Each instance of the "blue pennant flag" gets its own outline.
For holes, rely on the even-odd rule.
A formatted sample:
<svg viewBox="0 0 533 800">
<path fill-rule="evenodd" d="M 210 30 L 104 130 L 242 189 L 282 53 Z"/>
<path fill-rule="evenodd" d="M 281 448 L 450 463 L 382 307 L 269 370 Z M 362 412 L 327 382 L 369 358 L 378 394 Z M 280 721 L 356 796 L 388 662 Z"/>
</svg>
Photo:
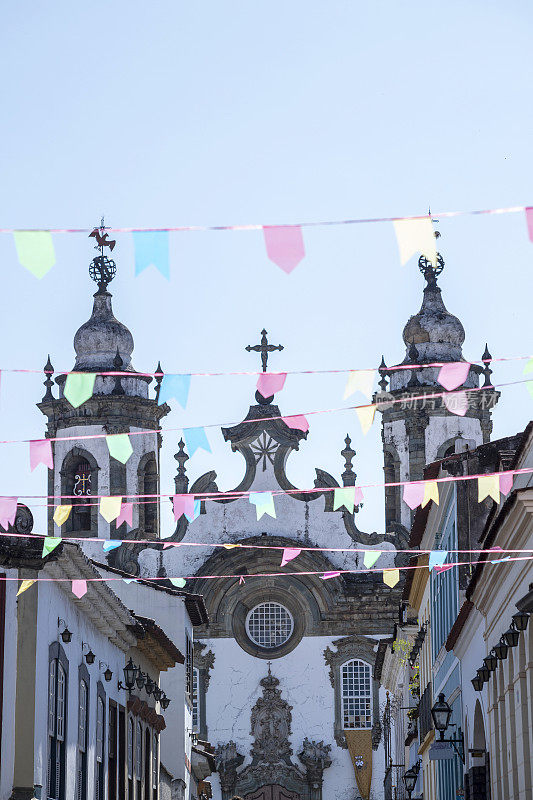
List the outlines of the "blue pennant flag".
<svg viewBox="0 0 533 800">
<path fill-rule="evenodd" d="M 449 552 L 445 550 L 440 550 L 438 551 L 431 551 L 429 554 L 429 562 L 428 566 L 430 571 L 437 566 L 442 566 L 444 563 Z"/>
<path fill-rule="evenodd" d="M 142 271 L 150 266 L 154 266 L 162 275 L 168 279 L 170 278 L 169 262 L 169 239 L 167 231 L 135 231 L 133 234 L 135 253 L 135 276 L 139 275 Z"/>
<path fill-rule="evenodd" d="M 196 427 L 194 428 L 184 428 L 183 432 L 187 450 L 191 457 L 198 449 L 203 449 L 211 453 L 211 448 L 204 429 L 203 427 Z"/>
<path fill-rule="evenodd" d="M 158 405 L 174 398 L 178 401 L 181 406 L 185 409 L 187 404 L 191 380 L 191 374 L 167 374 L 163 377 L 159 393 Z"/>
<path fill-rule="evenodd" d="M 114 550 L 122 545 L 122 541 L 113 539 L 103 540 L 103 548 L 104 552 L 108 552 Z"/>
</svg>

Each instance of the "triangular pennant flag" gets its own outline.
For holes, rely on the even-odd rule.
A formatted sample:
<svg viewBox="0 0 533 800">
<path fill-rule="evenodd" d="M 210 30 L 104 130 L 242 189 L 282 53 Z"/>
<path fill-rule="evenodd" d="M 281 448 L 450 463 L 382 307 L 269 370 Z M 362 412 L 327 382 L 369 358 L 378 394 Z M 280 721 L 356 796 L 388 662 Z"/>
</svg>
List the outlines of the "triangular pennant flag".
<svg viewBox="0 0 533 800">
<path fill-rule="evenodd" d="M 383 572 L 383 582 L 387 585 L 392 588 L 398 583 L 400 578 L 400 574 L 398 569 L 384 569 Z"/>
<path fill-rule="evenodd" d="M 211 449 L 204 427 L 195 427 L 193 428 L 185 428 L 183 431 L 186 447 L 191 457 L 199 448 L 211 453 Z"/>
<path fill-rule="evenodd" d="M 106 436 L 106 441 L 110 455 L 123 464 L 127 463 L 133 452 L 133 448 L 130 441 L 129 435 L 126 432 L 121 434 L 113 434 Z"/>
<path fill-rule="evenodd" d="M 93 396 L 96 374 L 92 373 L 68 373 L 63 392 L 64 396 L 74 408 L 77 408 Z"/>
<path fill-rule="evenodd" d="M 424 484 L 424 493 L 422 501 L 420 506 L 425 507 L 432 499 L 439 506 L 439 492 L 438 485 L 437 481 L 426 481 Z"/>
<path fill-rule="evenodd" d="M 447 391 L 451 391 L 464 384 L 468 376 L 471 365 L 469 362 L 453 362 L 442 366 L 438 374 L 437 380 Z"/>
<path fill-rule="evenodd" d="M 24 579 L 21 583 L 16 596 L 18 596 L 23 593 L 29 588 L 36 582 L 35 579 Z"/>
<path fill-rule="evenodd" d="M 514 472 L 508 472 L 499 474 L 499 487 L 501 494 L 506 495 L 511 491 L 513 485 L 514 479 Z"/>
<path fill-rule="evenodd" d="M 345 389 L 343 399 L 346 399 L 352 395 L 357 391 L 359 391 L 369 399 L 371 399 L 376 371 L 372 369 L 373 370 L 357 370 L 349 372 L 348 380 Z"/>
<path fill-rule="evenodd" d="M 239 585 L 244 585 L 245 583 L 244 577 L 241 575 L 239 579 Z"/>
<path fill-rule="evenodd" d="M 466 391 L 461 391 L 443 395 L 442 399 L 444 404 L 450 413 L 464 417 L 468 409 L 468 397 Z"/>
<path fill-rule="evenodd" d="M 137 583 L 137 580 L 133 578 L 128 579 L 124 578 L 121 580 L 126 584 L 128 585 L 132 583 Z"/>
<path fill-rule="evenodd" d="M 308 421 L 304 415 L 296 415 L 292 416 L 281 417 L 288 427 L 292 429 L 297 429 L 306 432 L 309 430 L 309 425 Z"/>
<path fill-rule="evenodd" d="M 280 566 L 282 567 L 289 562 L 298 556 L 301 552 L 301 548 L 284 548 L 281 562 Z"/>
<path fill-rule="evenodd" d="M 165 278 L 170 279 L 169 256 L 169 236 L 167 231 L 134 231 L 133 235 L 135 254 L 135 276 L 139 275 L 142 271 L 150 266 L 154 266 Z"/>
<path fill-rule="evenodd" d="M 442 566 L 444 563 L 449 552 L 445 550 L 438 550 L 436 551 L 430 551 L 429 556 L 429 561 L 428 563 L 429 571 L 438 566 Z"/>
<path fill-rule="evenodd" d="M 171 578 L 169 579 L 173 586 L 174 586 L 178 588 L 183 588 L 186 584 L 186 580 L 182 578 Z"/>
<path fill-rule="evenodd" d="M 510 560 L 510 556 L 500 559 L 494 560 L 490 560 L 490 563 L 493 564 L 502 563 Z M 488 549 L 491 551 L 496 551 L 503 552 L 503 548 L 499 546 L 494 546 Z"/>
<path fill-rule="evenodd" d="M 453 569 L 454 565 L 453 564 L 449 564 L 447 565 L 440 566 L 436 566 L 435 565 L 434 570 L 435 573 L 439 573 L 447 571 Z"/>
<path fill-rule="evenodd" d="M 378 560 L 382 553 L 382 551 L 378 550 L 371 550 L 369 551 L 365 551 L 364 556 L 363 562 L 365 567 L 369 569 L 373 567 Z"/>
<path fill-rule="evenodd" d="M 494 475 L 478 476 L 478 502 L 482 502 L 486 497 L 490 496 L 498 504 L 500 500 L 500 488 L 499 475 Z"/>
<path fill-rule="evenodd" d="M 7 531 L 9 525 L 13 525 L 16 517 L 18 498 L 14 497 L 0 497 L 0 525 Z"/>
<path fill-rule="evenodd" d="M 72 505 L 60 505 L 55 508 L 53 519 L 57 526 L 61 526 L 65 523 L 68 518 L 70 514 L 72 509 Z"/>
<path fill-rule="evenodd" d="M 301 227 L 297 225 L 292 226 L 263 226 L 263 231 L 268 258 L 288 274 L 298 265 L 305 255 L 305 249 Z"/>
<path fill-rule="evenodd" d="M 173 508 L 174 518 L 177 522 L 184 515 L 188 518 L 194 514 L 194 504 L 195 500 L 194 495 L 185 494 L 173 495 Z"/>
<path fill-rule="evenodd" d="M 50 469 L 53 469 L 53 464 L 52 445 L 50 439 L 40 440 L 30 441 L 30 470 L 33 471 L 39 464 L 43 464 Z"/>
<path fill-rule="evenodd" d="M 103 540 L 103 548 L 104 552 L 109 552 L 120 547 L 122 544 L 122 540 L 112 539 Z"/>
<path fill-rule="evenodd" d="M 407 263 L 413 255 L 420 253 L 426 257 L 436 267 L 437 261 L 436 241 L 431 218 L 429 216 L 418 219 L 400 219 L 393 222 L 398 244 L 401 264 L 403 265 Z"/>
<path fill-rule="evenodd" d="M 533 243 L 533 207 L 526 207 L 525 210 L 526 221 L 528 232 L 529 238 Z"/>
<path fill-rule="evenodd" d="M 321 579 L 326 580 L 337 577 L 341 575 L 341 571 L 331 571 L 329 572 L 325 572 L 322 576 L 321 574 Z"/>
<path fill-rule="evenodd" d="M 406 483 L 403 488 L 403 501 L 413 510 L 423 502 L 425 491 L 423 482 L 415 482 L 413 483 Z"/>
<path fill-rule="evenodd" d="M 257 521 L 265 514 L 275 518 L 276 514 L 272 492 L 269 491 L 265 492 L 254 492 L 249 494 L 249 502 L 257 507 L 256 509 Z"/>
<path fill-rule="evenodd" d="M 47 231 L 14 231 L 14 239 L 18 258 L 20 263 L 36 277 L 40 279 L 48 272 L 55 263 L 55 255 L 53 242 L 51 233 Z"/>
<path fill-rule="evenodd" d="M 120 513 L 116 521 L 116 528 L 118 529 L 119 526 L 125 522 L 126 522 L 129 527 L 133 527 L 132 519 L 133 517 L 133 503 L 129 502 L 130 503 L 122 503 Z"/>
<path fill-rule="evenodd" d="M 284 373 L 272 373 L 264 372 L 259 374 L 257 382 L 257 390 L 265 399 L 270 397 L 280 391 L 284 386 L 287 375 Z"/>
<path fill-rule="evenodd" d="M 122 498 L 121 496 L 113 496 L 109 497 L 101 497 L 99 507 L 100 513 L 106 522 L 110 523 L 118 518 L 121 512 Z"/>
<path fill-rule="evenodd" d="M 224 543 L 222 546 L 226 549 L 230 550 L 231 549 L 237 548 L 242 546 L 241 544 L 237 543 Z"/>
<path fill-rule="evenodd" d="M 366 406 L 356 407 L 355 410 L 359 419 L 363 435 L 367 434 L 371 427 L 374 419 L 376 408 L 375 404 L 374 405 Z"/>
<path fill-rule="evenodd" d="M 87 581 L 83 579 L 76 579 L 72 581 L 72 593 L 80 599 L 87 593 Z"/>
<path fill-rule="evenodd" d="M 530 358 L 526 364 L 522 374 L 527 375 L 533 373 L 533 358 Z M 526 387 L 533 398 L 533 381 L 526 381 Z"/>
<path fill-rule="evenodd" d="M 355 497 L 355 487 L 347 487 L 335 488 L 334 491 L 333 510 L 337 510 L 343 505 L 349 513 L 354 513 Z"/>
<path fill-rule="evenodd" d="M 162 380 L 158 397 L 158 405 L 175 398 L 184 410 L 187 404 L 191 380 L 191 374 L 165 374 Z"/>
<path fill-rule="evenodd" d="M 46 536 L 43 542 L 42 558 L 49 554 L 61 543 L 62 539 L 61 537 L 50 537 Z"/>
</svg>

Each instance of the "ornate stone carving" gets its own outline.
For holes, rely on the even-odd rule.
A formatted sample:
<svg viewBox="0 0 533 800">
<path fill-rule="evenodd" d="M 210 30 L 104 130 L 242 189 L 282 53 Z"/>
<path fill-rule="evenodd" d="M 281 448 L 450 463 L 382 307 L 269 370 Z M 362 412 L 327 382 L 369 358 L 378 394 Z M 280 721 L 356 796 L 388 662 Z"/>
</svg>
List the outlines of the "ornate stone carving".
<svg viewBox="0 0 533 800">
<path fill-rule="evenodd" d="M 219 744 L 215 750 L 215 760 L 217 772 L 219 773 L 222 792 L 229 793 L 233 792 L 237 778 L 237 768 L 244 762 L 244 756 L 238 753 L 237 746 L 232 739 L 226 744 Z"/>
<path fill-rule="evenodd" d="M 204 691 L 208 690 L 210 679 L 210 672 L 213 668 L 215 660 L 215 654 L 210 650 L 204 651 L 207 645 L 197 640 L 194 644 L 194 652 L 193 657 L 194 665 L 201 670 L 205 670 L 204 679 Z"/>
<path fill-rule="evenodd" d="M 306 737 L 303 742 L 301 751 L 298 755 L 299 760 L 303 763 L 306 768 L 306 772 L 307 780 L 311 788 L 315 789 L 322 785 L 324 770 L 331 766 L 332 761 L 330 757 L 331 745 L 325 745 L 323 741 L 317 742 L 311 741 Z"/>
<path fill-rule="evenodd" d="M 263 696 L 259 698 L 251 713 L 251 733 L 254 738 L 254 743 L 251 751 L 252 759 L 252 768 L 263 773 L 265 777 L 264 783 L 273 782 L 276 775 L 276 767 L 282 762 L 290 765 L 292 750 L 288 737 L 291 733 L 291 706 L 281 698 L 281 691 L 277 688 L 279 681 L 276 677 L 272 676 L 269 663 L 268 675 L 260 681 L 263 688 Z"/>
</svg>

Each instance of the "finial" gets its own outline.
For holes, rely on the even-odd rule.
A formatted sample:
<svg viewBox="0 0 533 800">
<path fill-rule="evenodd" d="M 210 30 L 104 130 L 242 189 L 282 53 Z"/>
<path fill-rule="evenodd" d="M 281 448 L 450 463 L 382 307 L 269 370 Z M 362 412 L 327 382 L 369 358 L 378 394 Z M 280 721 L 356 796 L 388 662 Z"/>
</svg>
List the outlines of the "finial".
<svg viewBox="0 0 533 800">
<path fill-rule="evenodd" d="M 271 668 L 272 662 L 270 661 L 267 662 L 268 670 L 268 676 L 271 676 Z"/>
<path fill-rule="evenodd" d="M 159 396 L 162 382 L 164 375 L 161 365 L 159 360 L 157 365 L 156 370 L 154 374 L 156 385 L 155 389 L 156 397 L 156 402 L 159 403 Z"/>
<path fill-rule="evenodd" d="M 261 353 L 262 371 L 267 372 L 268 354 L 276 350 L 281 351 L 285 348 L 281 345 L 275 346 L 268 343 L 267 332 L 264 328 L 261 332 L 261 342 L 259 345 L 251 346 L 249 345 L 245 348 L 247 352 L 253 351 Z"/>
<path fill-rule="evenodd" d="M 384 360 L 384 356 L 382 355 L 381 363 L 378 369 L 379 374 L 381 375 L 381 379 L 378 384 L 382 392 L 387 392 L 388 381 L 387 368 L 386 364 Z"/>
<path fill-rule="evenodd" d="M 125 391 L 121 383 L 121 377 L 117 375 L 115 378 L 115 384 L 113 389 L 111 393 L 113 395 L 125 395 Z M 113 361 L 114 372 L 119 372 L 123 366 L 124 362 L 119 353 L 118 346 L 117 351 Z"/>
<path fill-rule="evenodd" d="M 445 264 L 444 260 L 440 253 L 437 253 L 437 262 L 435 266 L 425 255 L 421 255 L 418 262 L 419 269 L 425 277 L 428 284 L 432 288 L 437 286 L 436 278 L 443 271 Z M 431 217 L 431 209 L 428 207 L 428 216 L 432 223 L 438 223 L 440 221 Z M 441 238 L 441 234 L 438 230 L 434 230 L 435 239 Z"/>
<path fill-rule="evenodd" d="M 178 463 L 177 473 L 175 479 L 176 492 L 182 494 L 187 493 L 188 489 L 189 480 L 186 474 L 186 469 L 185 464 L 189 457 L 185 450 L 185 443 L 181 438 L 178 444 L 178 452 L 173 456 Z"/>
<path fill-rule="evenodd" d="M 44 381 L 44 385 L 46 388 L 45 394 L 42 399 L 42 403 L 43 402 L 55 399 L 54 398 L 51 390 L 53 386 L 53 382 L 51 378 L 54 372 L 54 369 L 50 359 L 50 355 L 48 354 L 47 362 L 44 367 L 44 373 L 46 376 L 46 380 Z"/>
<path fill-rule="evenodd" d="M 488 345 L 486 342 L 485 350 L 482 356 L 482 360 L 484 364 L 483 374 L 485 379 L 483 386 L 493 388 L 492 382 L 490 377 L 493 371 L 489 368 L 492 360 L 492 356 L 488 349 Z"/>
<path fill-rule="evenodd" d="M 112 281 L 116 273 L 116 264 L 104 254 L 104 248 L 108 247 L 112 252 L 116 244 L 116 240 L 109 240 L 104 221 L 104 216 L 102 218 L 100 227 L 96 227 L 89 235 L 89 238 L 94 237 L 96 241 L 95 249 L 100 250 L 100 255 L 94 258 L 89 267 L 89 272 L 90 276 L 98 285 L 98 293 L 102 294 L 106 292 L 108 284 Z"/>
<path fill-rule="evenodd" d="M 344 486 L 354 486 L 356 481 L 357 476 L 353 470 L 352 465 L 352 461 L 356 454 L 356 452 L 351 447 L 351 439 L 348 433 L 345 439 L 345 447 L 341 452 L 341 454 L 345 460 L 345 470 L 342 476 Z"/>
</svg>

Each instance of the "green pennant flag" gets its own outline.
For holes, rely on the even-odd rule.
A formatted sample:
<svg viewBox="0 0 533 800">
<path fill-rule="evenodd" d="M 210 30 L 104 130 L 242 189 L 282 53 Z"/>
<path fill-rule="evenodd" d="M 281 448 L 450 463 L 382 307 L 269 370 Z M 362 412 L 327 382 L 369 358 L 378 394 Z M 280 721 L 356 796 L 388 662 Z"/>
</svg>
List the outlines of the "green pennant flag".
<svg viewBox="0 0 533 800">
<path fill-rule="evenodd" d="M 128 461 L 133 452 L 133 449 L 128 434 L 124 433 L 125 434 L 117 434 L 106 436 L 106 440 L 110 455 L 117 460 L 124 464 Z"/>
<path fill-rule="evenodd" d="M 374 565 L 382 554 L 382 551 L 376 550 L 372 550 L 368 551 L 365 551 L 364 556 L 364 566 L 369 569 L 374 566 Z"/>
<path fill-rule="evenodd" d="M 51 269 L 55 262 L 55 255 L 52 236 L 48 231 L 15 231 L 14 238 L 18 258 L 22 266 L 29 270 L 34 276 L 40 279 Z"/>
<path fill-rule="evenodd" d="M 74 408 L 77 408 L 90 398 L 93 393 L 96 374 L 92 373 L 68 373 L 64 389 L 64 396 Z"/>
<path fill-rule="evenodd" d="M 182 578 L 169 578 L 170 581 L 175 587 L 182 588 L 186 585 L 186 580 Z"/>
<path fill-rule="evenodd" d="M 45 537 L 43 544 L 43 548 L 42 555 L 43 558 L 50 553 L 61 543 L 62 539 L 61 537 Z"/>
<path fill-rule="evenodd" d="M 533 357 L 527 362 L 523 371 L 523 374 L 526 375 L 533 373 Z M 526 382 L 526 387 L 533 398 L 533 380 Z"/>
</svg>

